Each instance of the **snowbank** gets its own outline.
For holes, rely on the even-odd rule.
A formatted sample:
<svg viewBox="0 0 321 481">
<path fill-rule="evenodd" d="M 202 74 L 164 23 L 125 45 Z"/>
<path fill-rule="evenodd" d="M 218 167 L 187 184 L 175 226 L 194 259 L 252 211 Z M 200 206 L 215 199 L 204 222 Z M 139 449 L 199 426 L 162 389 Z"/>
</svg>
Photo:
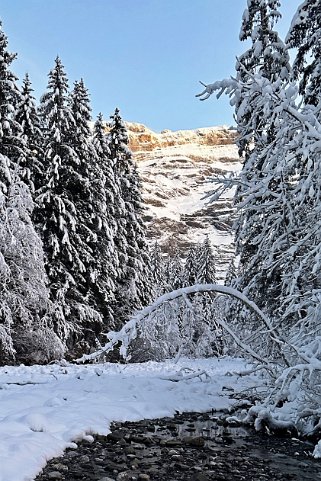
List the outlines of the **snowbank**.
<svg viewBox="0 0 321 481">
<path fill-rule="evenodd" d="M 228 407 L 232 402 L 222 390 L 223 386 L 231 386 L 237 391 L 256 384 L 254 376 L 240 378 L 235 375 L 226 377 L 226 373 L 245 369 L 243 360 L 223 359 L 189 360 L 183 359 L 176 364 L 172 362 L 123 365 L 108 364 L 81 366 L 24 366 L 0 368 L 0 397 L 1 411 L 0 434 L 0 481 L 31 481 L 51 457 L 60 456 L 67 447 L 76 447 L 75 442 L 94 433 L 108 434 L 111 421 L 130 421 L 173 415 L 176 411 L 205 411 L 212 408 L 219 409 Z M 177 379 L 183 367 L 206 372 L 211 377 L 203 376 L 172 382 L 171 378 Z"/>
</svg>

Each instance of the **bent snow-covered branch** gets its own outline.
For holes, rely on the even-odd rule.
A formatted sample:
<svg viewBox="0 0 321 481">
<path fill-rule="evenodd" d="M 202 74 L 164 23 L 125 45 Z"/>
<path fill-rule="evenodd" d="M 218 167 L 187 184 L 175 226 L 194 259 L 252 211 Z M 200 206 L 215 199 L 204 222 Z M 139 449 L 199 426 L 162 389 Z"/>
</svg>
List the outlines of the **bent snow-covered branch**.
<svg viewBox="0 0 321 481">
<path fill-rule="evenodd" d="M 126 359 L 128 347 L 131 341 L 135 339 L 137 335 L 137 328 L 141 322 L 150 316 L 160 306 L 165 303 L 190 294 L 213 292 L 228 295 L 237 299 L 243 303 L 259 317 L 268 331 L 272 340 L 278 344 L 282 343 L 278 337 L 276 332 L 267 316 L 250 300 L 245 295 L 233 288 L 216 284 L 197 284 L 192 286 L 181 288 L 161 296 L 150 305 L 136 314 L 131 320 L 127 322 L 119 332 L 112 332 L 108 333 L 109 342 L 104 346 L 92 354 L 82 356 L 77 362 L 93 361 L 113 350 L 116 345 L 121 342 L 120 354 Z M 261 363 L 269 365 L 269 361 L 263 358 L 259 355 L 249 346 L 243 343 L 239 337 L 238 337 L 223 319 L 218 321 L 222 328 L 228 332 L 239 346 L 252 357 Z"/>
</svg>

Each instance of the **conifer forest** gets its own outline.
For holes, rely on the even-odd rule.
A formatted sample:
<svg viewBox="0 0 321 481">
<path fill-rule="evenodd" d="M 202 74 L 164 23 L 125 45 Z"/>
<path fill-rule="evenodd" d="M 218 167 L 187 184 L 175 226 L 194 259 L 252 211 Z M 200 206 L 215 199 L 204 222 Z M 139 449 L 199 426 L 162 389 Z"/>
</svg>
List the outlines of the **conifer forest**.
<svg viewBox="0 0 321 481">
<path fill-rule="evenodd" d="M 229 77 L 195 87 L 197 105 L 210 102 L 214 109 L 222 96 L 227 96 L 234 113 L 237 149 L 242 169 L 227 175 L 218 174 L 208 180 L 207 202 L 211 203 L 225 195 L 233 195 L 233 254 L 223 282 L 217 275 L 217 252 L 206 234 L 201 241 L 190 244 L 184 252 L 174 243 L 169 253 L 148 231 L 141 179 L 129 143 L 128 131 L 119 109 L 93 118 L 89 92 L 82 77 L 71 85 L 61 58 L 57 56 L 47 77 L 47 87 L 38 101 L 35 96 L 30 75 L 19 80 L 14 72 L 15 53 L 11 53 L 3 25 L 0 30 L 0 367 L 5 375 L 27 368 L 38 375 L 38 369 L 85 370 L 100 381 L 106 365 L 116 377 L 124 365 L 135 374 L 133 365 L 145 366 L 158 378 L 150 389 L 162 391 L 164 383 L 183 385 L 181 407 L 170 406 L 171 412 L 210 409 L 205 401 L 215 390 L 209 379 L 220 362 L 233 363 L 226 370 L 234 383 L 243 382 L 237 400 L 244 404 L 240 422 L 253 426 L 258 431 L 303 438 L 313 444 L 313 457 L 321 459 L 321 0 L 296 1 L 297 11 L 292 19 L 288 19 L 288 33 L 283 39 L 278 32 L 281 0 L 245 0 L 239 38 L 243 48 Z M 171 375 L 165 368 L 149 366 L 179 365 L 183 358 L 194 364 Z M 153 398 L 156 416 L 166 415 L 165 404 Z M 19 481 L 15 474 L 2 477 L 0 464 L 0 481 Z M 132 379 L 137 397 L 146 388 Z M 29 470 L 34 476 L 43 466 L 37 461 Z M 83 429 L 83 437 L 99 431 L 93 420 L 92 431 Z M 5 382 L 0 371 L 0 394 Z M 73 434 L 67 435 L 64 442 L 73 442 Z M 202 387 L 196 400 L 197 382 Z M 33 383 L 34 378 L 28 378 L 20 382 Z M 67 445 L 61 443 L 57 456 Z M 57 378 L 63 371 L 52 371 Z"/>
</svg>

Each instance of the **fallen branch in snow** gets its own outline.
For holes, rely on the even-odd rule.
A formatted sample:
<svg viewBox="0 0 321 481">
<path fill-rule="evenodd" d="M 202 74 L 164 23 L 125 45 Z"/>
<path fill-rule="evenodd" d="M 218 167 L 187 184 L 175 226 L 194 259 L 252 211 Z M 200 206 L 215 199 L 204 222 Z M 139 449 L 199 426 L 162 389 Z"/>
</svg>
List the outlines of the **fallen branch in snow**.
<svg viewBox="0 0 321 481">
<path fill-rule="evenodd" d="M 174 375 L 160 377 L 160 379 L 169 381 L 176 382 L 194 379 L 194 378 L 198 378 L 202 381 L 204 382 L 208 382 L 210 378 L 209 374 L 205 371 L 204 370 L 195 372 L 196 371 L 192 371 L 190 374 L 186 374 L 186 370 L 183 368 Z"/>
<path fill-rule="evenodd" d="M 235 375 L 242 377 L 247 376 L 251 374 L 255 373 L 263 369 L 268 369 L 270 374 L 270 370 L 268 366 L 259 364 L 257 365 L 251 369 L 245 370 L 243 371 L 233 372 L 230 374 Z"/>
</svg>

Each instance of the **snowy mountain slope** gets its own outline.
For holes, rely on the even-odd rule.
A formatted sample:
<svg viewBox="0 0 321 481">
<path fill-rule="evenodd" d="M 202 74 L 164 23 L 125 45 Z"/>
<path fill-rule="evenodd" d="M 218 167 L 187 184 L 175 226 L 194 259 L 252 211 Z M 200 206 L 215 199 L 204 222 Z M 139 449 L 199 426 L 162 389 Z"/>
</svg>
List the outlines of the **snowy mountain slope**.
<svg viewBox="0 0 321 481">
<path fill-rule="evenodd" d="M 237 171 L 241 168 L 235 143 L 236 132 L 225 127 L 217 127 L 186 131 L 154 133 L 142 125 L 127 123 L 130 136 L 130 145 L 136 159 L 143 184 L 144 196 L 148 209 L 145 216 L 148 223 L 150 237 L 160 243 L 166 251 L 171 252 L 177 245 L 185 252 L 191 243 L 195 243 L 204 239 L 208 234 L 213 245 L 217 249 L 219 262 L 218 269 L 221 279 L 232 251 L 232 242 L 231 227 L 233 214 L 231 200 L 233 193 L 211 204 L 203 197 L 212 187 L 209 179 L 214 175 Z"/>
</svg>

